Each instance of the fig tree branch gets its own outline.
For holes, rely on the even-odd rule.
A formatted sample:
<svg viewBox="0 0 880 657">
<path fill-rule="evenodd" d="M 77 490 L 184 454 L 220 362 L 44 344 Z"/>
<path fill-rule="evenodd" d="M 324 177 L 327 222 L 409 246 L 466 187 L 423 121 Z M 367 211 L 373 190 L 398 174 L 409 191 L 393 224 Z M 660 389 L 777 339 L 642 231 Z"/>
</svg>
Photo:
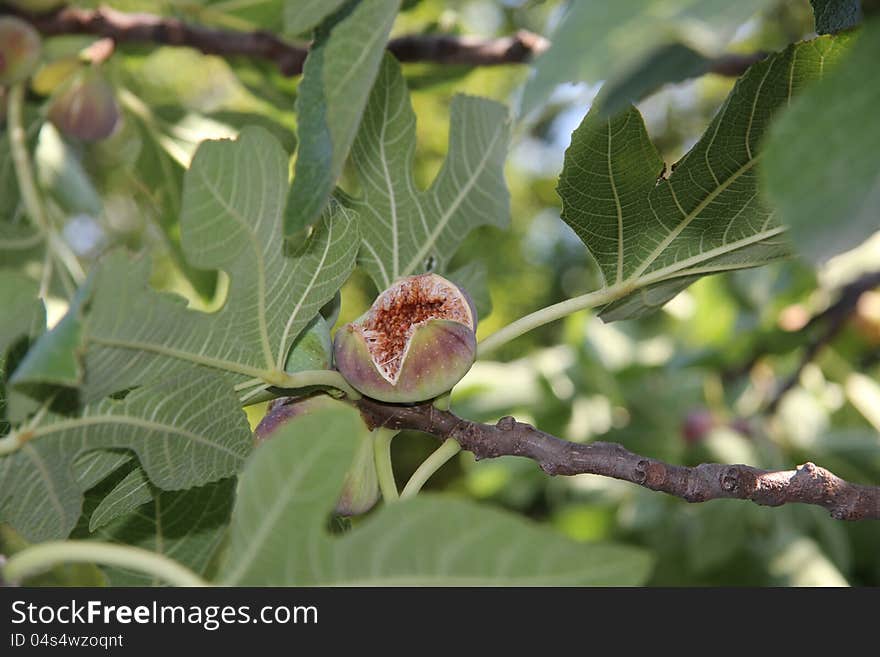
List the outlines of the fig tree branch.
<svg viewBox="0 0 880 657">
<path fill-rule="evenodd" d="M 549 475 L 595 474 L 622 480 L 679 497 L 689 502 L 702 502 L 714 499 L 741 499 L 768 506 L 798 503 L 818 505 L 828 510 L 834 518 L 846 520 L 880 519 L 880 487 L 850 483 L 821 467 L 809 462 L 789 471 L 768 471 L 745 465 L 709 463 L 691 467 L 673 465 L 633 453 L 616 443 L 598 442 L 583 444 L 568 442 L 508 417 L 501 418 L 495 425 L 473 422 L 436 408 L 430 403 L 411 406 L 397 406 L 363 398 L 354 402 L 371 428 L 382 427 L 398 430 L 418 430 L 443 440 L 452 438 L 479 460 L 508 455 L 525 457 L 534 461 Z"/>
<path fill-rule="evenodd" d="M 93 9 L 68 6 L 47 14 L 27 13 L 0 2 L 0 14 L 15 14 L 29 21 L 44 35 L 82 34 L 111 39 L 117 44 L 150 44 L 189 47 L 207 54 L 229 57 L 241 56 L 274 63 L 283 75 L 292 77 L 301 74 L 308 51 L 307 46 L 288 42 L 268 31 L 239 31 L 203 26 L 173 18 L 144 13 L 126 13 L 103 6 Z M 512 36 L 490 39 L 468 36 L 424 34 L 406 35 L 389 40 L 388 49 L 401 62 L 429 62 L 446 65 L 489 66 L 525 63 L 546 50 L 551 44 L 546 38 L 521 29 Z M 764 54 L 724 54 L 712 62 L 708 72 L 726 76 L 739 76 Z"/>
</svg>

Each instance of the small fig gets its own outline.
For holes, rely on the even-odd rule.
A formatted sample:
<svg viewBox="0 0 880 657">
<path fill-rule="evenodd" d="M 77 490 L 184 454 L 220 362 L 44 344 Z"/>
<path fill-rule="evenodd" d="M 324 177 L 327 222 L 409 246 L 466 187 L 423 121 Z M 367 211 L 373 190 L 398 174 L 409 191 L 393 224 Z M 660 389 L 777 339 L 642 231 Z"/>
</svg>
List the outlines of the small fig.
<svg viewBox="0 0 880 657">
<path fill-rule="evenodd" d="M 681 433 L 686 443 L 691 444 L 695 444 L 701 442 L 717 425 L 715 417 L 708 409 L 699 408 L 689 411 L 682 424 Z"/>
<path fill-rule="evenodd" d="M 378 501 L 380 493 L 373 454 L 373 433 L 358 446 L 354 461 L 346 475 L 341 493 L 335 508 L 336 513 L 342 516 L 360 515 L 370 510 Z M 295 419 L 325 408 L 344 403 L 320 393 L 311 396 L 295 398 L 280 398 L 270 402 L 267 413 L 255 429 L 254 436 L 255 444 L 259 445 L 272 437 L 279 427 Z"/>
<path fill-rule="evenodd" d="M 114 132 L 120 117 L 119 108 L 112 88 L 100 75 L 90 72 L 84 75 L 78 76 L 56 94 L 51 103 L 49 110 L 49 117 L 52 122 L 64 135 L 89 142 L 105 139 Z"/>
<path fill-rule="evenodd" d="M 0 84 L 6 85 L 18 82 L 26 78 L 36 69 L 41 53 L 41 40 L 39 35 L 30 24 L 18 18 L 10 16 L 0 16 Z"/>
<path fill-rule="evenodd" d="M 476 313 L 468 295 L 453 283 L 436 274 L 424 274 L 400 279 L 378 297 L 368 312 L 339 330 L 334 339 L 334 358 L 336 367 L 349 384 L 365 396 L 392 403 L 410 403 L 428 400 L 447 392 L 465 375 L 474 362 L 476 351 Z"/>
</svg>

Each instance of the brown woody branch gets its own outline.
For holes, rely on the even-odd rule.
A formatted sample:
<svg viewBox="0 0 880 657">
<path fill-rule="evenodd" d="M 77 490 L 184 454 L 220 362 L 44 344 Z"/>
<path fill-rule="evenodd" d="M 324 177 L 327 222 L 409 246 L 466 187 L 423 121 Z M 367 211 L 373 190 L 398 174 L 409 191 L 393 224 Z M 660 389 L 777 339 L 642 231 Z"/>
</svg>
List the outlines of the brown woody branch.
<svg viewBox="0 0 880 657">
<path fill-rule="evenodd" d="M 85 34 L 111 39 L 117 43 L 152 44 L 191 47 L 204 53 L 226 57 L 241 56 L 273 62 L 283 74 L 292 77 L 301 74 L 308 47 L 289 43 L 266 31 L 243 32 L 195 25 L 173 18 L 144 13 L 124 13 L 105 6 L 94 9 L 66 7 L 49 14 L 31 14 L 0 3 L 0 13 L 12 13 L 27 19 L 44 35 Z M 408 35 L 389 40 L 388 49 L 401 62 L 429 62 L 448 65 L 489 66 L 526 63 L 549 47 L 551 42 L 539 35 L 523 30 L 511 36 L 494 39 L 487 39 L 469 36 L 437 35 Z M 726 76 L 739 76 L 752 64 L 765 56 L 762 52 L 748 55 L 732 54 L 720 56 L 709 67 L 708 72 Z"/>
<path fill-rule="evenodd" d="M 602 442 L 581 444 L 564 441 L 508 416 L 500 419 L 495 425 L 477 423 L 460 418 L 450 412 L 438 410 L 430 403 L 411 406 L 389 405 L 364 398 L 355 402 L 369 426 L 417 430 L 442 439 L 452 438 L 478 459 L 512 455 L 532 459 L 549 475 L 596 474 L 626 481 L 695 502 L 726 498 L 749 500 L 761 505 L 776 506 L 788 503 L 805 503 L 825 507 L 834 518 L 847 520 L 880 519 L 880 487 L 849 483 L 823 468 L 808 462 L 791 471 L 767 471 L 745 465 L 703 464 L 694 467 L 676 466 L 630 452 L 619 444 Z"/>
<path fill-rule="evenodd" d="M 85 34 L 113 39 L 116 43 L 155 44 L 192 47 L 206 54 L 226 56 L 241 56 L 273 62 L 285 76 L 300 75 L 308 51 L 306 47 L 289 43 L 266 31 L 243 32 L 199 26 L 176 19 L 143 13 L 124 13 L 108 7 L 93 9 L 66 7 L 53 13 L 40 15 L 20 12 L 9 6 L 0 5 L 1 13 L 14 13 L 28 20 L 44 35 Z M 512 36 L 496 39 L 442 35 L 417 35 L 403 36 L 389 41 L 388 48 L 400 61 L 483 66 L 523 63 L 550 46 L 544 37 L 525 31 L 521 31 Z"/>
</svg>

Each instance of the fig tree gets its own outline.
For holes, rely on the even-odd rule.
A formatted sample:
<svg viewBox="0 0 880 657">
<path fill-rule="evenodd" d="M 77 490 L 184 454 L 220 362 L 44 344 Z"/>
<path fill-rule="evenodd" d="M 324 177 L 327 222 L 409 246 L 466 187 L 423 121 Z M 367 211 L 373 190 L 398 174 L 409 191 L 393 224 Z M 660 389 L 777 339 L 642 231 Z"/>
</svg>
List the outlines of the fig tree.
<svg viewBox="0 0 880 657">
<path fill-rule="evenodd" d="M 476 314 L 469 296 L 456 285 L 436 274 L 422 274 L 401 279 L 379 295 L 368 312 L 339 330 L 334 339 L 334 359 L 336 367 L 349 384 L 365 396 L 392 403 L 408 403 L 429 400 L 449 391 L 467 372 L 474 362 L 476 351 Z"/>
</svg>

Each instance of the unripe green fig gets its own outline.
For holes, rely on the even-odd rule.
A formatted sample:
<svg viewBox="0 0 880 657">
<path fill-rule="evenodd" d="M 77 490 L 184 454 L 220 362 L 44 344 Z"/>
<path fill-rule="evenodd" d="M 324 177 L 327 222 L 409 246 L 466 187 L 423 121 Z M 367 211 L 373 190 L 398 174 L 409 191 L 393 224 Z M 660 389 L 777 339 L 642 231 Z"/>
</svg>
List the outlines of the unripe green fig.
<svg viewBox="0 0 880 657">
<path fill-rule="evenodd" d="M 91 143 L 106 138 L 114 132 L 120 117 L 119 108 L 112 88 L 98 73 L 89 72 L 77 77 L 64 87 L 54 96 L 49 109 L 49 118 L 63 135 Z"/>
<path fill-rule="evenodd" d="M 411 403 L 432 399 L 450 390 L 467 372 L 475 361 L 477 316 L 469 296 L 456 285 L 436 274 L 424 274 L 401 279 L 379 295 L 368 312 L 337 331 L 334 342 L 334 364 L 349 384 L 365 396 L 392 403 Z"/>
<path fill-rule="evenodd" d="M 341 493 L 335 508 L 336 513 L 343 516 L 351 516 L 363 514 L 372 508 L 379 499 L 380 493 L 373 455 L 373 433 L 358 446 L 354 461 L 346 476 Z M 259 445 L 271 438 L 280 427 L 298 418 L 322 409 L 344 404 L 321 393 L 304 397 L 294 398 L 290 397 L 277 399 L 270 402 L 267 412 L 254 431 L 255 444 Z M 314 436 L 318 441 L 321 436 Z"/>
<path fill-rule="evenodd" d="M 18 82 L 28 77 L 36 69 L 41 53 L 41 40 L 39 35 L 30 24 L 18 18 L 11 16 L 0 16 L 0 84 L 6 85 Z"/>
</svg>

